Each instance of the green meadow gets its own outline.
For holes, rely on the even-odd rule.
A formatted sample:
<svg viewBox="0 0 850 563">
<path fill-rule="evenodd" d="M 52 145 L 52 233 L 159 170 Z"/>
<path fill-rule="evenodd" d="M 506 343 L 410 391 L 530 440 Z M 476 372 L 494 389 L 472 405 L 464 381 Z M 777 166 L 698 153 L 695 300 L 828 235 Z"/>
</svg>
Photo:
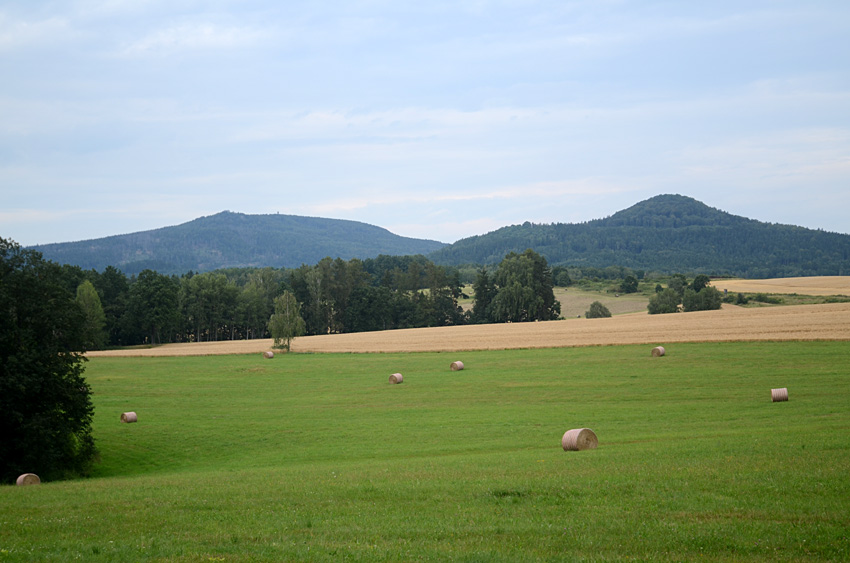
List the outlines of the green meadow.
<svg viewBox="0 0 850 563">
<path fill-rule="evenodd" d="M 86 367 L 96 409 L 94 431 L 101 458 L 91 478 L 25 487 L 0 486 L 0 561 L 621 561 L 837 561 L 850 559 L 850 342 L 669 344 L 665 358 L 651 358 L 650 345 L 418 354 L 289 354 L 266 360 L 259 355 L 175 358 L 93 358 Z M 565 430 L 591 427 L 600 441 L 596 450 L 564 452 L 559 443 Z M 789 402 L 771 403 L 770 389 L 788 387 Z M 124 411 L 136 411 L 138 423 L 120 423 Z M 404 384 L 389 385 L 388 376 L 402 372 Z M 463 360 L 466 370 L 449 371 L 453 360 Z"/>
</svg>

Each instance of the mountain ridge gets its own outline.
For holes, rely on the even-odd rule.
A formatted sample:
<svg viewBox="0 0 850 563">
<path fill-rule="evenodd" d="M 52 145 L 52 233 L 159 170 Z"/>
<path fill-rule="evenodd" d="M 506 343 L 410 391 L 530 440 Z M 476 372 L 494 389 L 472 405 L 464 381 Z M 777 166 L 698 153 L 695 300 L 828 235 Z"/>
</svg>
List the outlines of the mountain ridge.
<svg viewBox="0 0 850 563">
<path fill-rule="evenodd" d="M 380 254 L 426 254 L 440 248 L 445 243 L 399 236 L 381 227 L 355 221 L 279 214 L 250 215 L 226 210 L 216 214 L 202 217 L 177 225 L 156 229 L 81 241 L 31 246 L 49 260 L 100 270 L 111 264 L 130 275 L 148 269 L 170 274 L 180 274 L 190 271 L 206 271 L 231 267 L 297 267 L 303 264 L 314 264 L 328 255 L 344 259 L 376 257 Z"/>
<path fill-rule="evenodd" d="M 510 251 L 520 253 L 530 248 L 544 256 L 551 265 L 587 268 L 617 266 L 662 273 L 687 272 L 760 278 L 770 277 L 850 274 L 850 235 L 758 221 L 719 210 L 690 197 L 676 194 L 661 194 L 635 204 L 612 215 L 580 223 L 524 224 L 507 226 L 485 234 L 464 238 L 452 244 L 397 236 L 383 228 L 355 221 L 286 215 L 249 215 L 226 211 L 171 227 L 84 241 L 35 246 L 47 259 L 99 270 L 110 264 L 131 275 L 147 268 L 175 274 L 235 267 L 297 267 L 303 264 L 314 264 L 323 258 L 364 259 L 381 255 L 425 255 L 436 264 L 449 266 L 498 264 Z"/>
<path fill-rule="evenodd" d="M 592 220 L 584 223 L 522 224 L 502 228 L 487 234 L 462 239 L 429 255 L 437 264 L 458 265 L 466 263 L 497 264 L 508 252 L 520 252 L 530 248 L 543 255 L 551 265 L 602 268 L 613 265 L 671 274 L 677 271 L 746 277 L 769 277 L 850 274 L 850 235 L 763 222 L 731 214 L 711 207 L 690 197 L 676 194 L 662 194 L 645 200 L 605 218 Z"/>
</svg>

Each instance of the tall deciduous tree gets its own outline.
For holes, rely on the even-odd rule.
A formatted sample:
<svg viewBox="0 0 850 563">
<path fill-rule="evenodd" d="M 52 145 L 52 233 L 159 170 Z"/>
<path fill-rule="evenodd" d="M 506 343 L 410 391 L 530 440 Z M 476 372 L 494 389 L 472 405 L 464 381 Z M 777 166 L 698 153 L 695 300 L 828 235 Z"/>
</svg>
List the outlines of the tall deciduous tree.
<svg viewBox="0 0 850 563">
<path fill-rule="evenodd" d="M 235 324 L 238 289 L 224 274 L 211 272 L 184 277 L 181 281 L 181 287 L 180 296 L 184 319 L 190 332 L 194 333 L 194 341 L 211 340 L 219 340 L 222 334 L 227 335 L 227 329 L 233 329 Z"/>
<path fill-rule="evenodd" d="M 292 339 L 305 334 L 305 324 L 300 312 L 300 306 L 293 293 L 289 291 L 285 291 L 274 300 L 275 312 L 270 318 L 269 323 L 269 330 L 274 340 L 274 347 L 283 349 L 289 352 Z"/>
<path fill-rule="evenodd" d="M 473 287 L 473 305 L 471 317 L 473 322 L 480 323 L 485 323 L 489 321 L 489 309 L 496 292 L 496 288 L 485 266 L 478 271 Z"/>
<path fill-rule="evenodd" d="M 148 340 L 152 344 L 156 344 L 170 341 L 173 334 L 179 322 L 179 280 L 150 270 L 143 270 L 130 288 L 130 299 L 129 308 L 134 324 Z"/>
<path fill-rule="evenodd" d="M 95 278 L 93 282 L 100 297 L 106 321 L 106 328 L 109 343 L 113 345 L 121 345 L 129 343 L 123 326 L 128 305 L 129 283 L 126 276 L 119 270 L 112 266 L 107 266 L 104 271 Z"/>
<path fill-rule="evenodd" d="M 90 281 L 86 280 L 77 287 L 76 296 L 76 301 L 85 315 L 85 321 L 82 328 L 84 341 L 88 349 L 98 349 L 102 348 L 107 336 L 105 331 L 106 319 L 101 303 L 99 295 L 94 286 Z"/>
<path fill-rule="evenodd" d="M 33 472 L 46 479 L 59 478 L 87 471 L 96 453 L 91 431 L 93 408 L 90 398 L 91 391 L 83 376 L 84 328 L 85 316 L 73 295 L 63 284 L 61 267 L 45 261 L 40 253 L 23 249 L 15 243 L 0 238 L 0 366 L 0 481 L 8 482 L 24 472 Z"/>
<path fill-rule="evenodd" d="M 247 283 L 238 297 L 238 308 L 241 319 L 245 327 L 245 335 L 248 339 L 255 338 L 263 338 L 268 320 L 274 309 L 273 299 L 279 292 L 280 281 L 275 270 L 271 268 L 264 268 L 250 272 Z"/>
<path fill-rule="evenodd" d="M 529 248 L 521 254 L 510 252 L 499 265 L 494 277 L 498 290 L 492 302 L 490 317 L 494 322 L 518 322 L 557 319 L 560 314 L 560 304 L 554 296 L 552 275 L 545 258 Z"/>
</svg>

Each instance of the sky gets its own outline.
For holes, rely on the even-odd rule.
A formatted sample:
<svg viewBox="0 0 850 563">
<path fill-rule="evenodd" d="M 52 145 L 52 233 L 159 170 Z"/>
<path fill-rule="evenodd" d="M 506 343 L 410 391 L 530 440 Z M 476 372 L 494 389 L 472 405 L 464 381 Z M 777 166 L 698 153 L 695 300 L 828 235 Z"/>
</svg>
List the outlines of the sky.
<svg viewBox="0 0 850 563">
<path fill-rule="evenodd" d="M 730 213 L 764 221 L 850 234 L 850 1 L 830 1 L 470 0 L 305 2 L 272 0 L 0 0 L 0 236 L 24 246 L 91 239 L 175 225 L 226 210 L 251 214 L 278 213 L 363 221 L 403 236 L 451 242 L 519 223 L 575 223 L 605 217 L 658 194 L 683 194 Z"/>
</svg>

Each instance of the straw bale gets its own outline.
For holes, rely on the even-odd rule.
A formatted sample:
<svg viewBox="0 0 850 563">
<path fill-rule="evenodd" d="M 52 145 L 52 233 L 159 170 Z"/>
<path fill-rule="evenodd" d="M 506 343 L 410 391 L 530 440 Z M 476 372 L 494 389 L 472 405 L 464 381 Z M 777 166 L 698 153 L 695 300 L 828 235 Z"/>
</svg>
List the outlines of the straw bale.
<svg viewBox="0 0 850 563">
<path fill-rule="evenodd" d="M 665 351 L 664 347 L 660 346 L 656 346 L 658 347 L 653 348 L 651 352 L 652 357 L 660 357 L 665 355 Z"/>
<path fill-rule="evenodd" d="M 459 371 L 464 369 L 464 365 L 462 361 L 456 361 L 451 364 L 451 370 L 454 371 Z"/>
<path fill-rule="evenodd" d="M 564 434 L 561 441 L 562 447 L 565 451 L 577 451 L 589 449 L 595 449 L 598 445 L 598 439 L 594 432 L 588 428 L 581 428 L 579 429 L 571 429 Z"/>
<path fill-rule="evenodd" d="M 121 422 L 128 423 L 132 423 L 137 422 L 137 416 L 135 412 L 125 412 L 123 413 L 122 413 L 120 418 Z"/>
<path fill-rule="evenodd" d="M 787 388 L 779 388 L 773 389 L 771 391 L 772 402 L 777 402 L 788 401 L 788 392 Z"/>
<path fill-rule="evenodd" d="M 31 485 L 36 485 L 41 483 L 40 478 L 36 474 L 30 473 L 26 473 L 19 476 L 16 481 L 16 485 L 20 486 Z"/>
<path fill-rule="evenodd" d="M 267 359 L 271 359 L 274 358 L 274 352 L 272 351 L 267 351 L 263 352 L 263 357 Z"/>
<path fill-rule="evenodd" d="M 399 384 L 403 382 L 403 377 L 401 373 L 395 373 L 389 376 L 389 383 L 394 384 Z"/>
</svg>

